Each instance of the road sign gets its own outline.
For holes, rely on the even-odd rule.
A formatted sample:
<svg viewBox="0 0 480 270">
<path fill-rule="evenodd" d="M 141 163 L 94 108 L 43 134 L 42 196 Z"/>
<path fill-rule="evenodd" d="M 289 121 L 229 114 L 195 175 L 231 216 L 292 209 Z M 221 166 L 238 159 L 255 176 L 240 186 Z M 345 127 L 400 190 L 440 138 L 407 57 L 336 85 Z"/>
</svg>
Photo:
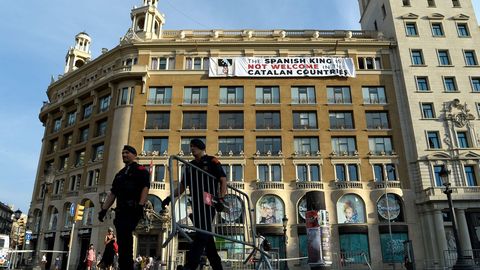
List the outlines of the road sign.
<svg viewBox="0 0 480 270">
<path fill-rule="evenodd" d="M 75 204 L 72 203 L 70 207 L 70 211 L 69 212 L 71 217 L 72 215 L 72 218 L 75 214 Z"/>
<path fill-rule="evenodd" d="M 32 236 L 32 232 L 31 230 L 27 230 L 26 232 L 25 230 L 25 243 L 26 245 L 30 244 L 31 236 Z"/>
</svg>

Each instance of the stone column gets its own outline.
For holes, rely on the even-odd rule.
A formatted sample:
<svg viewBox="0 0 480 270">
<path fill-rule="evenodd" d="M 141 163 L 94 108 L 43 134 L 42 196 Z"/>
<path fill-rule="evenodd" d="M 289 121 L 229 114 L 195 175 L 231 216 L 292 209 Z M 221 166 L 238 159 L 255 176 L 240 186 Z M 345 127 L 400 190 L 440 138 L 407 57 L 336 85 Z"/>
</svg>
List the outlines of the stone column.
<svg viewBox="0 0 480 270">
<path fill-rule="evenodd" d="M 472 250 L 472 246 L 470 240 L 468 227 L 464 209 L 456 209 L 456 214 L 459 240 L 461 247 L 463 251 Z"/>
<path fill-rule="evenodd" d="M 446 236 L 443 219 L 442 211 L 440 210 L 435 210 L 434 213 L 434 225 L 433 227 L 436 233 L 437 245 L 437 256 L 434 256 L 439 259 L 441 265 L 445 264 L 444 263 L 443 256 L 444 258 L 443 252 L 448 249 L 447 241 L 446 240 Z"/>
</svg>

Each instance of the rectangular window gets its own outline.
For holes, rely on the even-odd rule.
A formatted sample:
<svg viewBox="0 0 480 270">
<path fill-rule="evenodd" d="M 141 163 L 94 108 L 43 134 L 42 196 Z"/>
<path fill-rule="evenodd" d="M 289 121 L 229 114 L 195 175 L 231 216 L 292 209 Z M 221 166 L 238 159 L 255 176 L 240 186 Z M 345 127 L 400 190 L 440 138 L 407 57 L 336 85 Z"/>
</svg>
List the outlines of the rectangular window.
<svg viewBox="0 0 480 270">
<path fill-rule="evenodd" d="M 346 181 L 346 177 L 345 166 L 340 164 L 336 164 L 338 165 L 335 165 L 336 179 L 338 181 Z"/>
<path fill-rule="evenodd" d="M 375 155 L 383 155 L 388 154 L 386 155 L 391 155 L 393 150 L 392 141 L 390 137 L 369 137 L 369 151 L 373 153 Z"/>
<path fill-rule="evenodd" d="M 70 147 L 72 145 L 73 137 L 73 133 L 67 133 L 69 134 L 65 134 L 63 138 L 63 147 L 64 149 Z"/>
<path fill-rule="evenodd" d="M 439 65 L 443 66 L 447 65 L 451 65 L 451 63 L 448 50 L 438 50 L 438 55 Z"/>
<path fill-rule="evenodd" d="M 379 57 L 358 57 L 358 68 L 362 70 L 378 70 L 382 69 L 381 60 L 381 58 Z"/>
<path fill-rule="evenodd" d="M 163 165 L 155 165 L 154 168 L 154 176 L 153 181 L 158 182 L 164 182 L 165 178 L 165 166 Z"/>
<path fill-rule="evenodd" d="M 196 111 L 194 112 L 183 112 L 183 120 L 182 129 L 206 129 L 207 127 L 207 120 L 206 122 L 207 113 L 205 112 L 200 111 Z"/>
<path fill-rule="evenodd" d="M 478 185 L 477 184 L 475 170 L 474 166 L 464 166 L 466 179 L 467 183 L 467 186 L 473 187 Z"/>
<path fill-rule="evenodd" d="M 410 6 L 410 0 L 402 0 L 403 7 L 404 6 Z"/>
<path fill-rule="evenodd" d="M 422 117 L 426 119 L 431 119 L 435 118 L 435 114 L 433 106 L 433 103 L 422 103 L 421 105 L 422 113 Z"/>
<path fill-rule="evenodd" d="M 104 136 L 106 134 L 107 128 L 107 119 L 105 119 L 97 122 L 96 136 Z"/>
<path fill-rule="evenodd" d="M 185 68 L 187 70 L 208 70 L 209 66 L 209 58 L 207 57 L 187 57 L 185 63 L 186 63 Z"/>
<path fill-rule="evenodd" d="M 219 115 L 219 129 L 243 129 L 244 127 L 244 113 L 240 111 L 236 111 L 232 112 L 220 112 Z"/>
<path fill-rule="evenodd" d="M 259 153 L 263 155 L 269 153 L 273 155 L 277 155 L 280 150 L 281 152 L 281 138 L 279 137 L 257 137 L 256 140 L 256 148 Z"/>
<path fill-rule="evenodd" d="M 436 131 L 430 131 L 426 133 L 428 134 L 427 135 L 428 145 L 430 149 L 437 149 L 441 148 L 440 140 L 439 135 L 440 134 Z"/>
<path fill-rule="evenodd" d="M 459 131 L 457 132 L 458 146 L 461 148 L 470 148 L 467 134 L 467 132 L 463 131 Z"/>
<path fill-rule="evenodd" d="M 412 65 L 423 65 L 425 64 L 424 61 L 422 50 L 415 49 L 417 50 L 411 50 L 411 57 Z"/>
<path fill-rule="evenodd" d="M 130 91 L 129 87 L 125 87 L 121 89 L 119 89 L 119 96 L 118 105 L 124 105 L 128 104 L 129 97 L 129 93 Z"/>
<path fill-rule="evenodd" d="M 460 2 L 459 0 L 452 0 L 452 3 L 453 7 L 461 7 Z"/>
<path fill-rule="evenodd" d="M 471 78 L 472 91 L 475 92 L 480 92 L 480 77 L 475 77 Z"/>
<path fill-rule="evenodd" d="M 348 177 L 349 181 L 359 181 L 358 172 L 358 168 L 357 164 L 349 164 L 347 165 L 348 171 Z"/>
<path fill-rule="evenodd" d="M 396 168 L 394 164 L 386 164 L 385 167 L 387 175 L 387 180 L 390 181 L 394 181 L 398 180 L 397 177 L 396 172 Z"/>
<path fill-rule="evenodd" d="M 432 23 L 432 35 L 435 37 L 443 37 L 444 35 L 444 33 L 442 23 Z"/>
<path fill-rule="evenodd" d="M 280 182 L 281 180 L 281 166 L 279 165 L 259 165 L 258 168 L 259 176 L 259 180 L 264 182 L 267 181 Z"/>
<path fill-rule="evenodd" d="M 383 165 L 381 164 L 375 164 L 373 165 L 375 181 L 377 182 L 381 182 L 385 181 L 385 177 L 383 171 Z"/>
<path fill-rule="evenodd" d="M 81 150 L 76 152 L 75 166 L 82 166 L 84 165 L 85 155 L 85 150 Z"/>
<path fill-rule="evenodd" d="M 408 233 L 404 232 L 394 232 L 390 234 L 388 233 L 380 233 L 380 241 L 381 245 L 382 257 L 384 263 L 394 263 L 399 264 L 404 262 L 404 249 L 403 245 L 396 248 L 395 252 L 392 253 L 391 243 L 404 243 L 408 238 Z"/>
<path fill-rule="evenodd" d="M 281 125 L 280 112 L 274 111 L 262 111 L 258 112 L 257 110 L 256 115 L 256 129 L 280 129 Z"/>
<path fill-rule="evenodd" d="M 294 111 L 293 114 L 293 128 L 296 129 L 317 129 L 317 115 L 316 111 Z"/>
<path fill-rule="evenodd" d="M 55 139 L 50 141 L 50 145 L 48 153 L 50 154 L 55 152 L 57 150 L 58 146 L 58 139 Z"/>
<path fill-rule="evenodd" d="M 164 152 L 168 151 L 168 138 L 166 137 L 145 137 L 144 140 L 143 150 L 150 153 L 154 151 L 158 151 L 160 155 L 164 153 Z"/>
<path fill-rule="evenodd" d="M 364 104 L 386 104 L 387 102 L 385 91 L 384 87 L 362 87 L 363 98 L 364 100 Z"/>
<path fill-rule="evenodd" d="M 244 88 L 240 86 L 241 87 L 235 87 L 229 86 L 227 87 L 220 87 L 220 98 L 219 103 L 222 104 L 243 104 L 244 102 Z"/>
<path fill-rule="evenodd" d="M 434 167 L 433 165 L 434 173 L 434 178 L 436 187 L 442 187 L 443 185 L 440 175 L 440 173 L 442 170 L 444 166 L 442 165 L 435 165 Z"/>
<path fill-rule="evenodd" d="M 185 87 L 184 90 L 184 98 L 183 103 L 186 104 L 207 104 L 208 102 L 208 88 L 206 87 Z"/>
<path fill-rule="evenodd" d="M 243 180 L 243 167 L 242 165 L 232 164 L 225 164 L 221 166 L 223 168 L 225 172 L 227 177 L 227 181 L 231 181 L 242 182 Z"/>
<path fill-rule="evenodd" d="M 352 129 L 354 128 L 353 119 L 353 113 L 351 112 L 334 111 L 334 112 L 330 111 L 329 114 L 330 125 L 330 129 Z"/>
<path fill-rule="evenodd" d="M 318 137 L 297 137 L 295 138 L 294 139 L 294 151 L 299 154 L 303 155 L 307 154 L 307 153 L 311 155 L 317 153 L 318 150 L 319 152 L 319 146 Z"/>
<path fill-rule="evenodd" d="M 457 91 L 457 89 L 455 77 L 444 77 L 444 87 L 446 92 L 453 92 Z"/>
<path fill-rule="evenodd" d="M 86 142 L 88 139 L 89 132 L 89 128 L 87 125 L 87 127 L 80 129 L 79 142 L 79 143 Z"/>
<path fill-rule="evenodd" d="M 428 77 L 423 77 L 423 76 L 421 77 L 416 77 L 417 90 L 420 91 L 428 91 L 430 90 L 429 85 Z"/>
<path fill-rule="evenodd" d="M 256 103 L 259 104 L 279 104 L 280 102 L 280 97 L 279 88 L 276 86 L 272 87 L 268 87 L 264 86 L 265 87 L 256 87 Z"/>
<path fill-rule="evenodd" d="M 197 138 L 201 140 L 206 144 L 206 138 L 204 137 L 182 137 L 181 142 L 180 148 L 182 152 L 186 155 L 190 155 L 191 154 L 190 147 L 190 141 L 195 138 Z"/>
<path fill-rule="evenodd" d="M 111 97 L 110 95 L 106 95 L 108 96 L 101 97 L 99 100 L 99 113 L 104 112 L 108 110 L 110 105 Z"/>
<path fill-rule="evenodd" d="M 74 125 L 76 121 L 76 111 L 74 111 L 67 114 L 67 125 L 66 125 L 67 127 L 70 126 Z"/>
<path fill-rule="evenodd" d="M 98 161 L 103 159 L 104 147 L 103 143 L 98 145 L 94 145 L 93 148 L 92 160 L 94 161 Z"/>
<path fill-rule="evenodd" d="M 408 22 L 405 24 L 406 30 L 407 37 L 408 36 L 418 36 L 418 33 L 416 23 L 412 22 Z"/>
<path fill-rule="evenodd" d="M 355 138 L 353 137 L 332 137 L 331 141 L 332 145 L 332 149 L 336 154 L 341 155 L 354 155 L 357 149 L 356 146 Z"/>
<path fill-rule="evenodd" d="M 470 37 L 469 29 L 467 24 L 465 23 L 458 23 L 457 26 L 457 32 L 459 37 Z"/>
<path fill-rule="evenodd" d="M 61 118 L 58 118 L 54 120 L 54 124 L 53 127 L 52 132 L 56 132 L 60 130 L 61 126 Z"/>
<path fill-rule="evenodd" d="M 242 150 L 243 152 L 244 148 L 244 142 L 243 137 L 219 137 L 219 144 L 218 148 L 220 152 L 221 151 L 223 155 L 228 155 L 232 154 L 235 155 L 239 155 Z"/>
<path fill-rule="evenodd" d="M 390 127 L 388 118 L 388 114 L 387 112 L 377 111 L 370 111 L 366 113 L 367 129 L 389 129 Z"/>
<path fill-rule="evenodd" d="M 147 102 L 148 105 L 169 104 L 171 104 L 172 87 L 152 87 L 150 88 L 149 89 L 149 94 Z"/>
<path fill-rule="evenodd" d="M 347 87 L 335 86 L 333 87 L 327 87 L 327 95 L 328 103 L 333 104 L 350 104 L 352 103 L 350 87 Z"/>
<path fill-rule="evenodd" d="M 315 88 L 312 86 L 296 86 L 291 88 L 292 104 L 314 104 L 316 103 L 316 99 Z"/>
<path fill-rule="evenodd" d="M 92 115 L 93 107 L 93 103 L 90 103 L 83 106 L 83 116 L 82 120 L 88 119 Z"/>
<path fill-rule="evenodd" d="M 355 164 L 336 164 L 335 167 L 336 180 L 339 181 L 359 181 L 358 174 L 358 166 Z"/>
<path fill-rule="evenodd" d="M 59 167 L 60 168 L 58 169 L 62 171 L 67 169 L 68 165 L 69 156 L 67 155 L 60 157 Z"/>
<path fill-rule="evenodd" d="M 428 7 L 436 7 L 435 0 L 427 0 Z"/>
<path fill-rule="evenodd" d="M 146 125 L 145 129 L 169 129 L 170 113 L 168 112 L 147 112 L 146 121 Z"/>
<path fill-rule="evenodd" d="M 467 50 L 465 51 L 464 52 L 465 62 L 467 66 L 477 66 L 478 64 L 476 57 L 475 51 L 471 50 Z"/>
<path fill-rule="evenodd" d="M 154 70 L 170 70 L 174 69 L 175 62 L 175 58 L 173 57 L 153 57 L 151 60 L 151 69 Z"/>
<path fill-rule="evenodd" d="M 367 233 L 353 233 L 350 232 L 346 233 L 339 233 L 339 241 L 341 253 L 340 254 L 341 257 L 345 258 L 345 263 L 352 267 L 352 269 L 361 269 L 365 263 L 366 259 L 370 262 L 369 239 Z M 403 0 L 404 4 L 408 0 Z"/>
</svg>

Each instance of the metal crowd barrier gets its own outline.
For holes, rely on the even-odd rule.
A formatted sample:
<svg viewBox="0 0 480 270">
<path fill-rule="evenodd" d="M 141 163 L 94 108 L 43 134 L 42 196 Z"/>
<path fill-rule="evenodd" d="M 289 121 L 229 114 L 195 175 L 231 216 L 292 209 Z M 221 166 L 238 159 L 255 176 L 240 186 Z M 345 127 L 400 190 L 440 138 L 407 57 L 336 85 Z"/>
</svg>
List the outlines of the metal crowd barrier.
<svg viewBox="0 0 480 270">
<path fill-rule="evenodd" d="M 171 205 L 171 231 L 163 244 L 164 248 L 169 246 L 170 254 L 176 251 L 174 238 L 179 234 L 191 242 L 192 238 L 188 235 L 193 232 L 207 234 L 216 238 L 217 249 L 227 251 L 227 259 L 242 259 L 244 264 L 250 263 L 255 256 L 260 257 L 256 263 L 256 269 L 266 269 L 271 270 L 270 255 L 263 250 L 261 241 L 257 241 L 253 211 L 250 200 L 247 194 L 234 187 L 227 185 L 227 192 L 224 198 L 224 210 L 214 208 L 217 203 L 216 198 L 220 190 L 219 183 L 215 182 L 215 177 L 204 170 L 191 164 L 187 161 L 177 156 L 170 156 L 169 161 L 169 174 Z M 180 194 L 180 184 L 184 184 L 185 192 Z"/>
</svg>

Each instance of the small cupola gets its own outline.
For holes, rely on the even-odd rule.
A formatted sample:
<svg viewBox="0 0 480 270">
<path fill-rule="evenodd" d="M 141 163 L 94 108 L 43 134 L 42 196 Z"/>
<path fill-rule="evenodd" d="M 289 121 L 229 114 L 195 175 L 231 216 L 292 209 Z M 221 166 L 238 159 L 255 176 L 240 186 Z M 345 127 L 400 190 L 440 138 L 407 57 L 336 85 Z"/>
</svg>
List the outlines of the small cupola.
<svg viewBox="0 0 480 270">
<path fill-rule="evenodd" d="M 136 35 L 140 38 L 145 40 L 161 38 L 162 34 L 162 29 L 165 19 L 164 15 L 159 12 L 157 8 L 158 0 L 143 0 L 143 5 L 140 7 L 134 7 L 131 12 L 132 25 L 131 28 Z"/>
<path fill-rule="evenodd" d="M 91 59 L 91 54 L 90 50 L 91 38 L 86 32 L 81 32 L 75 36 L 75 46 L 70 48 L 67 53 L 66 58 L 66 62 L 64 72 L 65 73 L 75 70 L 81 67 Z"/>
</svg>

